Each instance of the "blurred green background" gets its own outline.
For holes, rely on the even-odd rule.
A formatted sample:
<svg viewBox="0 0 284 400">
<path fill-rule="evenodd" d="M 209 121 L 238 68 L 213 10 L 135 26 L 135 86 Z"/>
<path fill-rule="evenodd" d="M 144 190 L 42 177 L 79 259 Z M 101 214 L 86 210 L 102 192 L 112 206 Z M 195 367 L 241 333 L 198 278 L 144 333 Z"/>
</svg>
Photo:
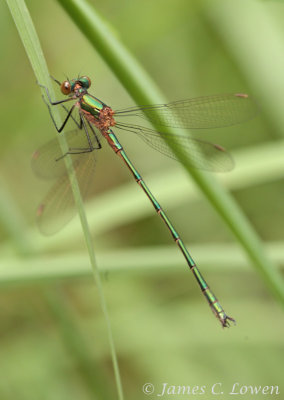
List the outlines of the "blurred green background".
<svg viewBox="0 0 284 400">
<path fill-rule="evenodd" d="M 235 382 L 248 386 L 280 385 L 283 380 L 283 318 L 282 309 L 216 212 L 189 179 L 179 164 L 148 148 L 144 143 L 128 134 L 121 133 L 119 137 L 127 152 L 170 217 L 228 314 L 236 318 L 237 326 L 223 331 L 208 308 L 194 280 L 165 228 L 125 167 L 107 146 L 98 155 L 94 185 L 97 196 L 86 206 L 108 305 L 126 399 L 155 398 L 162 390 L 162 384 L 206 387 L 202 399 L 211 399 L 210 387 L 220 381 L 226 399 Z M 92 277 L 79 222 L 73 221 L 54 237 L 41 237 L 34 222 L 35 209 L 50 186 L 34 177 L 30 167 L 30 156 L 36 148 L 56 135 L 28 60 L 6 4 L 2 2 L 0 8 L 1 77 L 0 218 L 0 369 L 0 399 L 104 399 L 117 398 L 105 326 Z M 259 110 L 257 118 L 239 126 L 203 132 L 201 136 L 229 148 L 237 165 L 232 173 L 217 176 L 218 180 L 229 189 L 263 241 L 269 254 L 279 269 L 284 265 L 284 210 L 283 206 L 284 186 L 283 136 L 284 132 L 284 3 L 270 1 L 184 0 L 107 1 L 91 2 L 156 82 L 169 101 L 216 93 L 247 92 L 255 97 Z M 50 71 L 59 80 L 83 74 L 89 75 L 92 81 L 92 93 L 115 109 L 135 105 L 126 91 L 56 1 L 42 2 L 28 0 L 27 4 L 39 36 Z M 153 383 L 156 391 L 150 396 L 143 393 L 142 386 L 147 382 Z M 165 399 L 187 399 L 195 395 L 165 395 Z M 250 398 L 255 396 L 241 395 L 234 398 Z M 281 398 L 279 394 L 268 398 Z"/>
</svg>

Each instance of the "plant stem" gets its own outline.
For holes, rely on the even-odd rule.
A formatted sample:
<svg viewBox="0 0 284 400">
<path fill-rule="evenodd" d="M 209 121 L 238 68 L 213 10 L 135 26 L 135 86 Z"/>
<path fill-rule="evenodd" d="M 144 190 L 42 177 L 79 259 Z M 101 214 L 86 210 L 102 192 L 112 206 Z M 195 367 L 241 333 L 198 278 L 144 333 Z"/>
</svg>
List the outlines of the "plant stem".
<svg viewBox="0 0 284 400">
<path fill-rule="evenodd" d="M 85 0 L 57 0 L 62 6 L 93 46 L 99 53 L 111 69 L 128 91 L 137 104 L 147 104 L 164 103 L 165 100 L 157 87 L 138 62 L 115 36 L 109 26 L 92 6 Z M 235 201 L 216 181 L 212 175 L 208 175 L 199 170 L 191 168 L 191 164 L 177 155 L 184 167 L 229 227 L 241 244 L 266 284 L 284 306 L 284 286 L 282 276 L 265 253 L 264 248 L 256 232 Z"/>
<path fill-rule="evenodd" d="M 29 13 L 24 0 L 6 0 L 22 41 L 38 82 L 44 84 L 48 89 L 53 99 L 55 98 L 50 80 L 47 66 L 39 40 Z M 72 177 L 71 181 L 73 193 L 80 218 L 85 240 L 96 285 L 100 301 L 106 324 L 107 332 L 113 365 L 119 400 L 123 400 L 123 393 L 115 347 L 111 329 L 111 326 L 99 272 L 96 264 L 94 250 L 91 236 L 85 213 L 82 199 L 76 178 Z M 59 113 L 55 108 L 54 113 L 54 117 L 57 123 L 60 123 L 60 117 Z M 67 149 L 67 145 L 62 135 L 59 140 L 62 147 Z M 71 157 L 65 157 L 68 167 L 72 167 Z"/>
</svg>

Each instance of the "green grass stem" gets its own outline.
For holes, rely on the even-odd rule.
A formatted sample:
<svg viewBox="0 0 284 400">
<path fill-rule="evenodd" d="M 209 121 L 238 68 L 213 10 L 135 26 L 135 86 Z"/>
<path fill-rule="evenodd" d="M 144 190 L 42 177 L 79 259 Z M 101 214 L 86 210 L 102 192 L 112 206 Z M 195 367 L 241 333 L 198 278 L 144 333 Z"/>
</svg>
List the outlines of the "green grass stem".
<svg viewBox="0 0 284 400">
<path fill-rule="evenodd" d="M 47 87 L 52 98 L 55 99 L 55 96 L 52 87 L 47 66 L 40 44 L 39 39 L 35 30 L 31 17 L 23 0 L 7 0 L 7 3 L 19 33 L 37 80 L 39 82 Z M 110 348 L 119 400 L 123 400 L 123 394 L 117 359 L 114 342 L 112 334 L 111 327 L 101 281 L 99 271 L 96 265 L 92 240 L 84 209 L 84 207 L 75 176 L 71 181 L 73 193 L 80 218 L 81 223 L 92 269 L 100 301 L 106 324 L 107 332 Z M 60 113 L 55 108 L 54 113 L 54 118 L 60 126 Z M 60 143 L 63 150 L 68 148 L 63 136 L 60 136 Z M 70 169 L 72 165 L 71 157 L 65 157 L 67 165 Z"/>
<path fill-rule="evenodd" d="M 130 94 L 137 104 L 144 104 L 163 103 L 165 100 L 159 90 L 143 68 L 138 62 L 114 34 L 114 30 L 110 29 L 109 25 L 86 0 L 57 0 L 70 16 L 74 22 L 98 52 Z M 235 235 L 246 251 L 248 256 L 255 266 L 266 283 L 275 295 L 281 302 L 284 306 L 284 298 L 283 281 L 281 276 L 273 266 L 271 260 L 267 257 L 262 244 L 257 234 L 246 217 L 231 196 L 218 184 L 214 178 L 200 171 L 191 169 L 185 160 L 181 160 L 185 168 Z"/>
</svg>

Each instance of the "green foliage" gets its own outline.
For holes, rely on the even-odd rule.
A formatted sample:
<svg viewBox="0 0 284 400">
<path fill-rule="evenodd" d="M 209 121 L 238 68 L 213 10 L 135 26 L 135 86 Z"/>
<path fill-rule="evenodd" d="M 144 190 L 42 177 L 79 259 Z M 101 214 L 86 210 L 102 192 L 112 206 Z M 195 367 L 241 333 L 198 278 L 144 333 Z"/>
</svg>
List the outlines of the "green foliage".
<svg viewBox="0 0 284 400">
<path fill-rule="evenodd" d="M 255 120 L 235 127 L 200 134 L 231 149 L 236 165 L 235 171 L 217 178 L 190 170 L 164 158 L 123 132 L 119 136 L 129 155 L 169 214 L 226 310 L 237 319 L 237 326 L 223 332 L 209 311 L 182 259 L 146 199 L 131 180 L 128 172 L 108 149 L 98 155 L 95 197 L 86 207 L 92 239 L 87 232 L 89 252 L 94 241 L 110 314 L 126 399 L 145 399 L 142 389 L 144 382 L 152 382 L 160 391 L 163 381 L 173 385 L 202 386 L 222 382 L 226 394 L 235 381 L 248 385 L 280 385 L 282 360 L 280 350 L 283 345 L 283 318 L 280 307 L 264 286 L 263 281 L 279 299 L 284 297 L 280 271 L 272 262 L 283 265 L 283 149 L 284 59 L 283 4 L 271 2 L 215 0 L 134 2 L 129 0 L 96 2 L 97 10 L 84 1 L 59 1 L 64 9 L 55 3 L 31 1 L 28 5 L 52 73 L 60 80 L 80 73 L 89 75 L 93 82 L 92 93 L 115 108 L 130 105 L 132 100 L 141 104 L 165 101 L 158 88 L 171 100 L 223 92 L 248 92 L 253 94 L 261 112 Z M 32 44 L 24 52 L 5 4 L 1 4 L 0 21 L 4 34 L 0 37 L 3 60 L 1 64 L 2 92 L 6 96 L 2 106 L 0 220 L 1 224 L 0 265 L 1 308 L 0 349 L 3 375 L 0 381 L 0 397 L 6 399 L 72 399 L 115 398 L 115 389 L 104 317 L 99 308 L 101 297 L 94 289 L 80 222 L 74 221 L 54 237 L 41 237 L 33 223 L 34 210 L 50 183 L 40 182 L 30 172 L 29 157 L 37 146 L 54 137 L 55 133 L 35 80 L 48 85 L 48 74 L 32 24 L 18 25 L 29 17 L 18 8 L 15 20 L 23 42 Z M 189 179 L 189 173 L 216 210 L 218 215 Z M 232 243 L 236 236 L 246 255 Z M 15 8 L 22 1 L 6 1 Z M 221 223 L 220 214 L 235 237 Z M 30 71 L 27 55 L 37 78 Z M 255 265 L 260 275 L 250 268 Z M 259 244 L 259 235 L 266 244 Z M 230 197 L 223 187 L 232 192 Z M 202 398 L 211 398 L 208 392 Z M 76 29 L 74 21 L 83 34 Z"/>
</svg>

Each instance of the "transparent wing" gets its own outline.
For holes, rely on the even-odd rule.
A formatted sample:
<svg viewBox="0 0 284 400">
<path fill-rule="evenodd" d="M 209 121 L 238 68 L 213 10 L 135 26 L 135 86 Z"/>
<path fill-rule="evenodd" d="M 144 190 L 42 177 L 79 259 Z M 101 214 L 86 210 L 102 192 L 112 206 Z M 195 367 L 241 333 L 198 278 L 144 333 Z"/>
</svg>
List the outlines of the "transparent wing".
<svg viewBox="0 0 284 400">
<path fill-rule="evenodd" d="M 38 177 L 45 179 L 52 179 L 60 177 L 67 173 L 64 160 L 57 161 L 63 154 L 57 138 L 55 138 L 45 144 L 35 151 L 32 156 L 31 165 L 34 172 Z M 59 135 L 64 135 L 70 149 L 86 149 L 90 147 L 85 132 L 82 130 L 78 129 L 71 131 Z M 82 154 L 72 154 L 73 165 L 76 166 L 82 158 Z M 95 137 L 93 132 L 89 128 L 89 136 L 94 147 L 97 148 L 97 140 Z"/>
<path fill-rule="evenodd" d="M 75 203 L 69 177 L 66 173 L 66 168 L 65 173 L 58 179 L 37 209 L 37 222 L 39 229 L 43 234 L 48 235 L 54 234 L 58 231 L 73 218 L 76 213 Z M 92 181 L 94 176 L 95 162 L 94 152 L 89 153 L 84 153 L 80 155 L 80 159 L 77 163 L 74 163 L 74 173 L 78 181 L 82 198 L 85 199 L 89 197 L 93 190 L 93 185 Z M 64 164 L 64 160 L 60 159 L 57 163 Z M 65 167 L 61 166 L 63 171 Z"/>
<path fill-rule="evenodd" d="M 177 154 L 180 154 L 186 157 L 188 162 L 191 167 L 216 172 L 225 172 L 231 170 L 234 166 L 233 160 L 229 153 L 221 146 L 208 142 L 186 136 L 179 135 L 179 136 L 156 131 L 149 128 L 142 127 L 137 125 L 123 124 L 117 124 L 116 127 L 122 130 L 138 134 L 140 138 L 150 146 L 161 153 L 171 158 L 178 160 Z M 173 145 L 177 153 L 176 155 L 167 144 L 173 144 Z"/>
<path fill-rule="evenodd" d="M 115 111 L 115 119 L 133 116 L 142 118 L 159 125 L 164 126 L 187 129 L 200 129 L 224 127 L 240 123 L 250 119 L 257 113 L 254 101 L 246 94 L 222 94 L 183 100 L 165 104 L 149 105 L 138 107 L 134 107 Z"/>
<path fill-rule="evenodd" d="M 75 203 L 68 173 L 59 143 L 56 137 L 38 149 L 32 156 L 32 168 L 37 176 L 46 179 L 58 179 L 53 186 L 37 209 L 37 223 L 40 230 L 43 234 L 50 235 L 60 230 L 76 213 Z M 78 151 L 78 154 L 71 154 L 74 172 L 71 172 L 76 175 L 83 200 L 88 198 L 94 190 L 92 182 L 95 165 L 95 156 L 94 151 L 90 152 L 83 152 L 90 148 L 86 134 L 83 129 L 78 129 L 64 134 L 66 140 L 70 151 Z M 99 143 L 94 131 L 90 125 L 86 122 L 86 127 L 92 144 L 94 149 L 99 148 Z"/>
</svg>

